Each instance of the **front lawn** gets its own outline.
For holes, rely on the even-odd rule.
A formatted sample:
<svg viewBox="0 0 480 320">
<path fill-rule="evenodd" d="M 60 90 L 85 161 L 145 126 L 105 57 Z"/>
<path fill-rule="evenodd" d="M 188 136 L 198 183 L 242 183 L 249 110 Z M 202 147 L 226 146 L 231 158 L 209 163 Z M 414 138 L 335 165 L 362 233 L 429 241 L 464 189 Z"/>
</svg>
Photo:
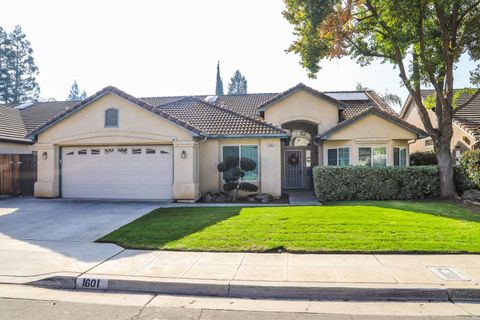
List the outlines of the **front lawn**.
<svg viewBox="0 0 480 320">
<path fill-rule="evenodd" d="M 480 215 L 460 205 L 438 201 L 434 202 L 416 201 L 365 201 L 343 203 L 313 207 L 207 207 L 185 208 L 164 208 L 158 209 L 120 228 L 98 240 L 100 242 L 113 242 L 126 248 L 210 251 L 275 251 L 279 250 L 293 252 L 480 252 Z"/>
</svg>

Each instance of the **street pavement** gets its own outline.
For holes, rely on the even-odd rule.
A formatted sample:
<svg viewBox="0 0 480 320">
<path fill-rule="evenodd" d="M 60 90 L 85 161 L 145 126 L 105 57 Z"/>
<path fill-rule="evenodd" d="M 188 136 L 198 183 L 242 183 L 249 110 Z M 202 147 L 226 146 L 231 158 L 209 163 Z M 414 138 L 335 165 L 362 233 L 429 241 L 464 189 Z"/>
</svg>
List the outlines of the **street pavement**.
<svg viewBox="0 0 480 320">
<path fill-rule="evenodd" d="M 194 319 L 207 320 L 211 319 L 240 320 L 260 319 L 271 320 L 328 320 L 366 320 L 397 319 L 401 320 L 480 319 L 480 304 L 469 302 L 386 302 L 316 301 L 294 300 L 264 300 L 158 295 L 146 294 L 91 292 L 50 289 L 30 287 L 23 285 L 0 285 L 0 319 L 53 319 L 71 320 L 84 319 L 170 319 Z"/>
</svg>

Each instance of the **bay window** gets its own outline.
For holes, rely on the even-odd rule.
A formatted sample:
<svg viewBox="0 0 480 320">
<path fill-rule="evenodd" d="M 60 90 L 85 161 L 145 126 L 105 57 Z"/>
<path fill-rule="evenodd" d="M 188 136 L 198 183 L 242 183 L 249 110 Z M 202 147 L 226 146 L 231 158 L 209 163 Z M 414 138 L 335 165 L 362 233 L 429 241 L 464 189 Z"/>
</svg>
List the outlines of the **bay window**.
<svg viewBox="0 0 480 320">
<path fill-rule="evenodd" d="M 257 166 L 253 171 L 245 172 L 245 176 L 240 180 L 258 180 L 258 165 L 259 167 L 258 158 L 258 145 L 241 145 L 239 146 L 223 146 L 222 151 L 222 159 L 225 160 L 231 156 L 236 156 L 239 160 L 242 158 L 247 158 L 254 161 Z M 223 172 L 223 179 L 227 178 L 231 176 L 234 169 L 230 169 L 230 170 Z"/>
</svg>

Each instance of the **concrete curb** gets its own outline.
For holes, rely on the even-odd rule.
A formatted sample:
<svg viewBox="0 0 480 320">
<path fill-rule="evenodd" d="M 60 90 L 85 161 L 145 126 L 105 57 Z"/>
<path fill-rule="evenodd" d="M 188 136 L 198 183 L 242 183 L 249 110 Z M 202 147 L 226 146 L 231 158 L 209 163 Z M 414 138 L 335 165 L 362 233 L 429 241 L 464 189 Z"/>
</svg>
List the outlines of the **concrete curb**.
<svg viewBox="0 0 480 320">
<path fill-rule="evenodd" d="M 275 282 L 252 282 L 184 279 L 135 279 L 131 277 L 121 278 L 97 275 L 92 277 L 54 276 L 29 283 L 29 285 L 62 289 L 114 291 L 181 295 L 208 296 L 238 298 L 288 299 L 317 300 L 392 301 L 446 301 L 457 300 L 480 301 L 480 289 L 472 288 L 449 288 L 437 286 L 384 286 L 364 284 L 316 284 L 312 283 L 298 284 Z M 102 281 L 103 285 L 98 288 L 87 288 L 80 285 L 83 279 L 94 279 Z"/>
</svg>

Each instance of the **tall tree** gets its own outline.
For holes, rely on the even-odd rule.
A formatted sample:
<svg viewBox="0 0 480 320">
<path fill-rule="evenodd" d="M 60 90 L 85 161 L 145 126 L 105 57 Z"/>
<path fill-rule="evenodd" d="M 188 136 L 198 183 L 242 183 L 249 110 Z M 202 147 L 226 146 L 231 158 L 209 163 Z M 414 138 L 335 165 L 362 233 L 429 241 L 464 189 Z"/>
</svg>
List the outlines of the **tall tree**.
<svg viewBox="0 0 480 320">
<path fill-rule="evenodd" d="M 456 98 L 453 72 L 462 54 L 467 53 L 474 62 L 480 60 L 480 34 L 477 29 L 480 24 L 480 0 L 404 0 L 400 1 L 382 0 L 284 0 L 286 7 L 283 15 L 294 27 L 295 40 L 288 50 L 300 55 L 302 65 L 309 71 L 309 75 L 313 77 L 320 71 L 319 63 L 322 59 L 349 56 L 355 58 L 363 67 L 376 59 L 394 64 L 398 70 L 402 82 L 408 90 L 418 108 L 418 112 L 427 133 L 432 138 L 439 167 L 442 197 L 450 198 L 456 196 L 453 174 L 453 162 L 450 147 L 453 132 L 452 125 L 453 110 L 456 106 Z M 421 94 L 421 86 L 428 86 L 434 87 L 434 94 L 424 101 Z M 429 117 L 427 109 L 433 109 L 438 125 L 434 125 Z"/>
<path fill-rule="evenodd" d="M 215 94 L 218 96 L 218 95 L 222 95 L 224 94 L 223 87 L 223 83 L 222 79 L 220 75 L 220 64 L 218 60 L 217 67 L 216 84 Z"/>
<path fill-rule="evenodd" d="M 39 72 L 33 57 L 33 50 L 30 43 L 26 38 L 26 36 L 22 31 L 21 27 L 17 25 L 12 32 L 8 35 L 9 41 L 10 53 L 7 59 L 9 78 L 9 85 L 11 88 L 11 97 L 6 101 L 12 103 L 18 103 L 35 100 L 38 98 L 40 89 L 35 79 Z"/>
<path fill-rule="evenodd" d="M 87 95 L 85 91 L 84 90 L 81 94 L 80 91 L 80 90 L 76 80 L 75 80 L 71 87 L 70 92 L 67 98 L 68 101 L 74 101 L 81 100 L 85 99 Z"/>
<path fill-rule="evenodd" d="M 11 57 L 11 52 L 10 41 L 7 32 L 6 33 L 2 27 L 0 27 L 0 102 L 6 103 L 10 101 L 11 97 L 10 74 L 8 68 L 8 62 Z"/>
<path fill-rule="evenodd" d="M 229 86 L 228 89 L 228 94 L 246 94 L 247 92 L 247 81 L 244 75 L 243 76 L 239 70 L 237 70 L 234 74 L 230 80 Z"/>
</svg>

